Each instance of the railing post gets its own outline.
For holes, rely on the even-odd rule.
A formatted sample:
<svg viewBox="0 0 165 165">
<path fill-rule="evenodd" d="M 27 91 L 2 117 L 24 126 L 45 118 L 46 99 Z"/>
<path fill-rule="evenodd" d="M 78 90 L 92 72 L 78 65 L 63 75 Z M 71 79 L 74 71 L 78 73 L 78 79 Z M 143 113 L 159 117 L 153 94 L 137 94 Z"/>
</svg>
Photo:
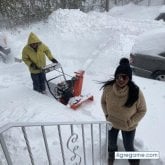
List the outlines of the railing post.
<svg viewBox="0 0 165 165">
<path fill-rule="evenodd" d="M 106 154 L 106 160 L 108 160 L 108 154 L 107 150 L 108 152 L 109 139 L 109 125 L 106 125 L 106 148 L 105 146 L 106 150 L 105 152 Z"/>
<path fill-rule="evenodd" d="M 6 160 L 8 164 L 9 165 L 13 165 L 12 162 L 12 161 L 9 154 L 6 144 L 4 140 L 4 138 L 2 134 L 0 134 L 0 143 L 2 147 L 2 149 L 4 153 Z"/>
<path fill-rule="evenodd" d="M 99 122 L 99 151 L 100 161 L 100 165 L 102 165 L 101 160 L 102 149 L 101 148 L 101 124 Z"/>
<path fill-rule="evenodd" d="M 23 134 L 26 144 L 29 155 L 31 162 L 32 165 L 35 165 L 33 157 L 31 150 L 31 149 L 27 135 L 25 128 L 26 127 L 22 127 L 22 130 Z"/>
<path fill-rule="evenodd" d="M 84 165 L 86 165 L 86 152 L 85 141 L 85 137 L 84 128 L 84 124 L 81 124 L 82 134 L 83 146 L 84 160 Z"/>
<path fill-rule="evenodd" d="M 52 165 L 51 158 L 50 159 L 50 154 L 48 146 L 47 137 L 46 136 L 45 127 L 43 126 L 41 126 L 41 128 L 43 136 L 45 147 L 46 151 L 49 164 L 50 165 Z"/>
<path fill-rule="evenodd" d="M 58 132 L 60 143 L 62 156 L 63 161 L 63 165 L 67 164 L 65 162 L 65 160 L 64 152 L 63 145 L 62 138 L 60 126 L 59 124 L 57 127 L 58 128 Z"/>
<path fill-rule="evenodd" d="M 93 130 L 93 124 L 91 122 L 91 141 L 92 145 L 91 143 L 92 147 L 92 165 L 94 165 L 94 143 Z"/>
</svg>

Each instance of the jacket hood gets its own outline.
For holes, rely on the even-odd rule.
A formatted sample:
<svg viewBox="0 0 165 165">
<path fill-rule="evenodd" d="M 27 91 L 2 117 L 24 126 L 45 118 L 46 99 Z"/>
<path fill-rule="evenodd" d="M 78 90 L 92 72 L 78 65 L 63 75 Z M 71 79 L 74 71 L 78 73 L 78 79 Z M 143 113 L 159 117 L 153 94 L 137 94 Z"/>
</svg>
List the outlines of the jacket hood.
<svg viewBox="0 0 165 165">
<path fill-rule="evenodd" d="M 41 42 L 39 38 L 32 32 L 31 32 L 28 39 L 28 43 L 27 44 L 29 45 L 33 43 L 40 43 Z"/>
</svg>

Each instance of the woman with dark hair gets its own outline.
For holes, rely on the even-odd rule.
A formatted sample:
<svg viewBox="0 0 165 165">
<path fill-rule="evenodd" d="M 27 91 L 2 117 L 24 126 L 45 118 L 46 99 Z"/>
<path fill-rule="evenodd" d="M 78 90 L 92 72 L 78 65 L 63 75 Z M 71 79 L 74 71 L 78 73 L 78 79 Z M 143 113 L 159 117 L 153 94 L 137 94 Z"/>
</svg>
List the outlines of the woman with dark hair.
<svg viewBox="0 0 165 165">
<path fill-rule="evenodd" d="M 106 118 L 106 120 L 112 123 L 112 129 L 108 132 L 109 137 L 108 138 L 109 142 L 108 146 L 109 154 L 109 165 L 113 165 L 114 159 L 114 153 L 118 150 L 117 143 L 118 134 L 121 129 L 122 134 L 124 147 L 126 151 L 135 151 L 134 146 L 134 140 L 136 129 L 137 126 L 139 122 L 144 116 L 146 112 L 146 105 L 144 97 L 142 92 L 139 88 L 132 80 L 132 70 L 129 64 L 129 60 L 126 58 L 122 58 L 120 61 L 119 65 L 116 70 L 114 75 L 114 79 L 104 82 L 103 87 L 102 85 L 103 91 L 101 102 L 102 108 Z M 140 164 L 140 160 L 136 159 L 130 159 L 128 160 L 130 164 L 131 165 L 138 165 Z"/>
</svg>

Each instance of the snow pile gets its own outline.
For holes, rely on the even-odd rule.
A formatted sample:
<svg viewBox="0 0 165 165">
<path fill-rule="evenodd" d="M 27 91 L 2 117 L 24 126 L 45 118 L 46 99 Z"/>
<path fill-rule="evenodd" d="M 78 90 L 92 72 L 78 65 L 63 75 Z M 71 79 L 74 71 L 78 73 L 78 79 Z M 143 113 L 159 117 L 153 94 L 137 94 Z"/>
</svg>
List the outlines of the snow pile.
<svg viewBox="0 0 165 165">
<path fill-rule="evenodd" d="M 155 29 L 157 30 L 152 30 L 139 36 L 135 43 L 134 48 L 133 46 L 133 51 L 131 52 L 136 53 L 145 54 L 149 54 L 154 56 L 159 54 L 160 53 L 165 52 L 165 46 L 164 48 L 165 38 L 165 30 L 163 29 Z"/>
</svg>

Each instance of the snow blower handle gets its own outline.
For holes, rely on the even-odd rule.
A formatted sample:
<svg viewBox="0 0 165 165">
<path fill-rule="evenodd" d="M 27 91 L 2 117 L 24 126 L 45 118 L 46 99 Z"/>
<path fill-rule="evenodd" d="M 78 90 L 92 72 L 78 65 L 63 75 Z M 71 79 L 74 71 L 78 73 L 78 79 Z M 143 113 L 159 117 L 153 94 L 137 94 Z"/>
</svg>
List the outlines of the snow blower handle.
<svg viewBox="0 0 165 165">
<path fill-rule="evenodd" d="M 47 65 L 44 67 L 42 69 L 43 72 L 46 73 L 50 72 L 57 69 L 62 68 L 60 63 L 54 63 Z"/>
</svg>

